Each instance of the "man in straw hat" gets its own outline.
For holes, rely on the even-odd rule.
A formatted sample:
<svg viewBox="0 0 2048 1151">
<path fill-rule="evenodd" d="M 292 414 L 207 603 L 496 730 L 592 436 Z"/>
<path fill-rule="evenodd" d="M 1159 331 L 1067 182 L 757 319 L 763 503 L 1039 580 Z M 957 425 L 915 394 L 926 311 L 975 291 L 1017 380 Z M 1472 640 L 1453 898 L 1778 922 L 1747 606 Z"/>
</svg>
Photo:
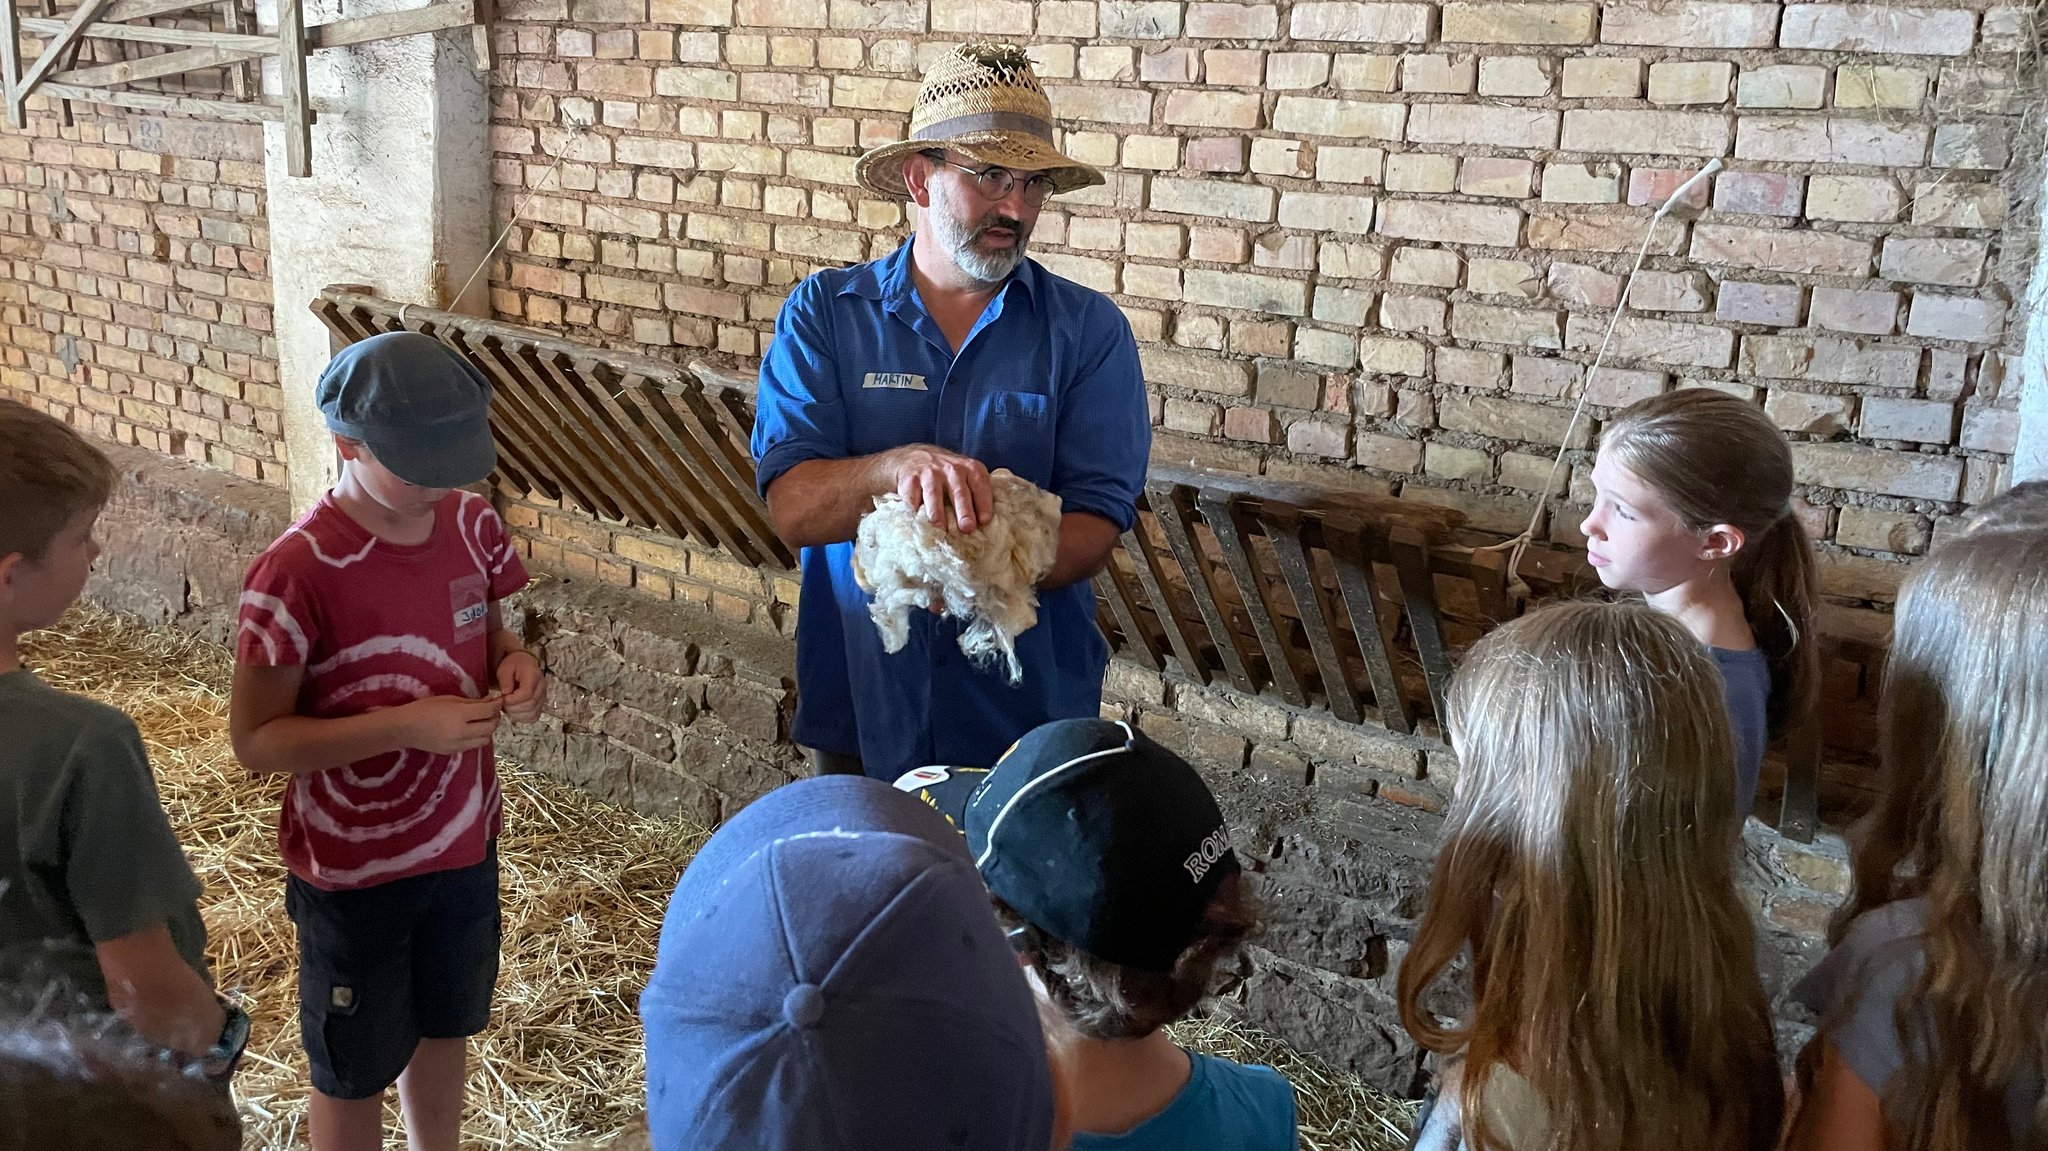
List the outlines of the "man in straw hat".
<svg viewBox="0 0 2048 1151">
<path fill-rule="evenodd" d="M 781 537 L 804 552 L 797 634 L 799 705 L 792 736 L 810 748 L 820 773 L 861 772 L 889 780 L 927 763 L 991 764 L 1021 734 L 1051 719 L 1097 715 L 1107 653 L 1088 580 L 1133 521 L 1150 445 L 1149 408 L 1129 323 L 1106 296 L 1050 273 L 1026 256 L 1026 246 L 1047 196 L 1103 183 L 1101 174 L 1055 147 L 1050 105 L 1021 48 L 970 44 L 941 57 L 928 73 L 912 114 L 910 139 L 869 151 L 855 169 L 862 186 L 880 195 L 909 198 L 920 208 L 916 234 L 891 256 L 849 268 L 820 271 L 801 283 L 785 303 L 762 371 L 753 441 L 758 483 Z M 966 532 L 986 524 L 992 511 L 989 471 L 1004 467 L 1064 500 L 1057 559 L 1040 588 L 1040 623 L 1017 638 L 1022 684 L 969 664 L 957 649 L 958 624 L 936 615 L 915 619 L 907 646 L 886 655 L 851 570 L 852 539 L 875 497 L 894 491 L 937 523 L 948 517 Z"/>
</svg>

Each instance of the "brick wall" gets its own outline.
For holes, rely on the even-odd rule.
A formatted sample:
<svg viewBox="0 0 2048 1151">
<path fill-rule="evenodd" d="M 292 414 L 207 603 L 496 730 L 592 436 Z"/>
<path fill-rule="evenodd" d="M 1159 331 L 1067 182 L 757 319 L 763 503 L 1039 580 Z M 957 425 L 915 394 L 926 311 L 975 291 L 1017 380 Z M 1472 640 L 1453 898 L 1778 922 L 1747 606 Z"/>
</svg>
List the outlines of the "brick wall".
<svg viewBox="0 0 2048 1151">
<path fill-rule="evenodd" d="M 1824 587 L 1841 600 L 1889 599 L 1903 558 L 1925 550 L 1941 516 L 2002 486 L 2016 430 L 2017 386 L 2006 387 L 2007 312 L 2032 253 L 2002 240 L 2017 156 L 2032 154 L 2019 116 L 2030 53 L 2025 8 L 1971 3 L 1910 7 L 1845 4 L 1181 3 L 1158 0 L 514 0 L 500 7 L 493 140 L 500 220 L 530 194 L 492 283 L 498 314 L 598 341 L 745 364 L 762 352 L 781 298 L 809 270 L 887 253 L 907 230 L 903 211 L 852 184 L 861 149 L 901 137 L 925 62 L 965 37 L 1031 43 L 1073 155 L 1109 170 L 1109 186 L 1055 199 L 1039 224 L 1033 251 L 1053 270 L 1115 295 L 1139 334 L 1157 419 L 1179 457 L 1252 472 L 1339 479 L 1464 508 L 1486 529 L 1517 530 L 1543 486 L 1575 396 L 1655 203 L 1713 156 L 1730 165 L 1686 215 L 1661 226 L 1592 400 L 1596 416 L 1663 388 L 1697 383 L 1756 397 L 1792 437 L 1811 530 L 1830 545 Z M 1577 516 L 1562 515 L 1552 533 L 1571 541 Z M 1587 493 L 1582 453 L 1571 491 Z"/>
<path fill-rule="evenodd" d="M 25 398 L 98 435 L 280 486 L 287 480 L 272 315 L 261 126 L 124 114 L 99 115 L 81 104 L 73 127 L 62 128 L 54 108 L 32 110 L 25 132 L 0 126 L 0 393 Z"/>
</svg>

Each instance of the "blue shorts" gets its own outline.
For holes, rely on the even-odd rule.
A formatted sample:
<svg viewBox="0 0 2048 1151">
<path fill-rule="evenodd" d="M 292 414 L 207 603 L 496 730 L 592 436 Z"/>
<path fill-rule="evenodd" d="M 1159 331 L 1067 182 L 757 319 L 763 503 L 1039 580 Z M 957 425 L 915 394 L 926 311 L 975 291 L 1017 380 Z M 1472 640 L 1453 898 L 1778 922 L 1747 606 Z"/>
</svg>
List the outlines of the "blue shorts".
<svg viewBox="0 0 2048 1151">
<path fill-rule="evenodd" d="M 498 970 L 501 930 L 496 843 L 491 844 L 484 861 L 471 867 L 416 876 L 357 890 L 325 891 L 290 875 L 285 906 L 299 933 L 300 1026 L 315 1089 L 334 1099 L 363 1099 L 377 1096 L 397 1081 L 421 1039 L 467 1038 L 485 1029 Z"/>
</svg>

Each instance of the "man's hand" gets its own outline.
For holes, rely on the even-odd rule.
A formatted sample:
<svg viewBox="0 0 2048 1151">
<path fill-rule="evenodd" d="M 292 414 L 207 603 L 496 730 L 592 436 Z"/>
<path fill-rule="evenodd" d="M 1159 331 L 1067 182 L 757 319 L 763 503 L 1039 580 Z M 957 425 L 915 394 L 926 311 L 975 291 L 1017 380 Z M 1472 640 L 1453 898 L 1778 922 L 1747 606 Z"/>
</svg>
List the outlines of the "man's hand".
<svg viewBox="0 0 2048 1151">
<path fill-rule="evenodd" d="M 913 511 L 922 511 L 930 522 L 938 524 L 950 515 L 962 532 L 971 532 L 986 524 L 993 516 L 993 496 L 988 470 L 980 461 L 929 445 L 910 445 L 882 453 L 891 485 Z"/>
<path fill-rule="evenodd" d="M 434 753 L 452 755 L 479 748 L 490 742 L 504 710 L 504 699 L 495 693 L 480 700 L 457 696 L 430 696 L 402 705 L 407 730 L 410 736 L 407 746 Z"/>
<path fill-rule="evenodd" d="M 495 670 L 495 681 L 499 690 L 505 718 L 520 723 L 532 722 L 539 717 L 544 702 L 545 681 L 539 661 L 529 651 L 519 650 L 508 653 L 501 658 Z"/>
</svg>

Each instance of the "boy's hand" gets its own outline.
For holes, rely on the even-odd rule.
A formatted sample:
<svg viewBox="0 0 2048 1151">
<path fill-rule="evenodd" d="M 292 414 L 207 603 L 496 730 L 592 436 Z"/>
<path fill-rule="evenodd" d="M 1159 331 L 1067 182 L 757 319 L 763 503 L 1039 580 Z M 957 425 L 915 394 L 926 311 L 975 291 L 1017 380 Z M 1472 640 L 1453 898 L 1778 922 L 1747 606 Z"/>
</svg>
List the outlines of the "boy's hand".
<svg viewBox="0 0 2048 1151">
<path fill-rule="evenodd" d="M 503 698 L 495 694 L 479 700 L 456 696 L 431 696 L 403 705 L 410 737 L 408 745 L 429 752 L 452 755 L 482 747 L 489 743 L 498 724 L 503 710 Z"/>
<path fill-rule="evenodd" d="M 521 723 L 534 722 L 541 713 L 545 695 L 545 679 L 538 659 L 526 650 L 507 653 L 497 664 L 495 675 L 505 718 Z"/>
</svg>

